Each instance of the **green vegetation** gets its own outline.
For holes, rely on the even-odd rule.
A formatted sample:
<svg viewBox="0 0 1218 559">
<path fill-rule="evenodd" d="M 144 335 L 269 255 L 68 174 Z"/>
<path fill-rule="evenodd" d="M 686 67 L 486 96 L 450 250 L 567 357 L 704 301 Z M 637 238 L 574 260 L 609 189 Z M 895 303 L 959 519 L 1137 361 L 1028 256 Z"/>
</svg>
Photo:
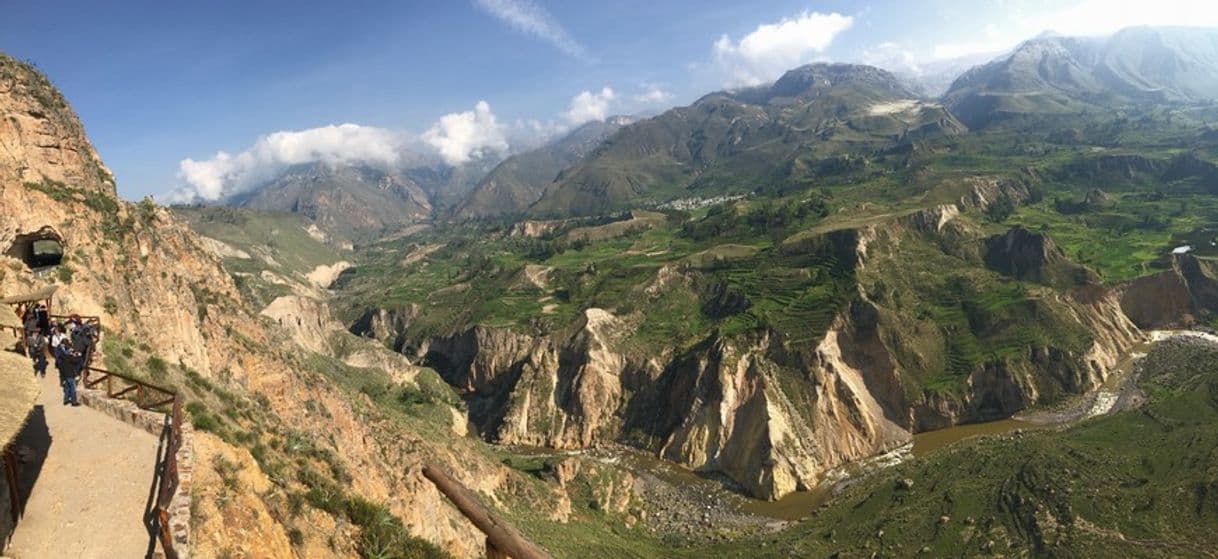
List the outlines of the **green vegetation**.
<svg viewBox="0 0 1218 559">
<path fill-rule="evenodd" d="M 55 270 L 55 276 L 57 281 L 62 284 L 66 284 L 71 283 L 74 273 L 73 268 L 65 262 L 57 266 Z"/>
<path fill-rule="evenodd" d="M 174 214 L 188 221 L 193 229 L 203 235 L 226 245 L 221 256 L 235 283 L 245 297 L 260 309 L 278 297 L 293 294 L 292 288 L 287 282 L 311 285 L 307 275 L 319 266 L 328 266 L 347 258 L 343 251 L 310 235 L 307 229 L 309 222 L 302 216 L 291 214 L 276 214 L 226 207 L 174 207 Z M 195 296 L 200 301 L 199 316 L 205 315 L 204 301 L 210 301 L 209 297 Z"/>
<path fill-rule="evenodd" d="M 360 528 L 359 551 L 364 559 L 442 559 L 451 556 L 428 541 L 411 535 L 399 519 L 391 514 L 385 507 L 356 495 L 347 494 L 337 487 L 317 477 L 314 484 L 304 496 L 308 504 L 339 518 L 345 518 Z"/>
<path fill-rule="evenodd" d="M 1218 445 L 1218 350 L 1211 346 L 1175 342 L 1158 345 L 1146 360 L 1145 383 L 1152 400 L 1144 408 L 1094 420 L 1064 431 L 1044 430 L 1008 437 L 967 442 L 875 474 L 852 487 L 818 515 L 770 538 L 760 553 L 756 541 L 735 542 L 721 556 L 787 556 L 841 552 L 907 555 L 929 547 L 928 556 L 981 553 L 1080 556 L 1103 554 L 1144 557 L 1203 556 L 1217 543 L 1211 526 L 1218 521 L 1218 472 L 1214 453 Z M 894 481 L 907 478 L 914 482 L 908 490 Z"/>
</svg>

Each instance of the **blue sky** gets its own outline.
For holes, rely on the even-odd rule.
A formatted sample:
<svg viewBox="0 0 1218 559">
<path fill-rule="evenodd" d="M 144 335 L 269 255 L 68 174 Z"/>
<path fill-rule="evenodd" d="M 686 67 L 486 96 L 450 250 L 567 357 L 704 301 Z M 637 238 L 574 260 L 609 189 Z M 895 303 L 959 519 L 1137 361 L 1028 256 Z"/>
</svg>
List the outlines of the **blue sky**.
<svg viewBox="0 0 1218 559">
<path fill-rule="evenodd" d="M 401 149 L 428 153 L 452 163 L 518 149 L 593 118 L 684 105 L 710 90 L 773 79 L 785 69 L 814 60 L 860 61 L 917 73 L 955 56 L 997 52 L 1048 28 L 1071 34 L 1101 34 L 1136 22 L 1218 24 L 1217 10 L 1198 2 L 1122 2 L 1115 0 L 962 2 L 942 0 L 916 2 L 635 0 L 593 2 L 538 0 L 362 1 L 335 2 L 207 1 L 0 1 L 0 50 L 35 63 L 64 91 L 127 198 L 178 191 L 230 191 L 302 158 L 399 162 Z"/>
</svg>

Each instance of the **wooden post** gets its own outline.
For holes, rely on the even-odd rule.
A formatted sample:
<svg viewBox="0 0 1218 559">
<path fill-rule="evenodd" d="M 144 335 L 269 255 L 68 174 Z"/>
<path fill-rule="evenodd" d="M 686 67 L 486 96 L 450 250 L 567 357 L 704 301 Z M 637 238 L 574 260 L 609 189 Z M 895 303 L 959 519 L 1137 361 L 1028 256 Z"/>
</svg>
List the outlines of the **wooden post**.
<svg viewBox="0 0 1218 559">
<path fill-rule="evenodd" d="M 515 529 L 498 518 L 479 502 L 473 492 L 442 471 L 429 465 L 423 465 L 422 472 L 458 509 L 465 517 L 487 536 L 486 542 L 488 559 L 551 559 L 549 554 L 524 538 Z"/>
</svg>

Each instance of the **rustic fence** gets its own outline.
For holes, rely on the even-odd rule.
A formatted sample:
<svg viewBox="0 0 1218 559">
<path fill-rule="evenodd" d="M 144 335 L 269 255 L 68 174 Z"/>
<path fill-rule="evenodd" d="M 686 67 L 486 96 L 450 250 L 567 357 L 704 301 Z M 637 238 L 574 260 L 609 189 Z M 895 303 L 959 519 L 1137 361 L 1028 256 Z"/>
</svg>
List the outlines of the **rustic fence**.
<svg viewBox="0 0 1218 559">
<path fill-rule="evenodd" d="M 182 443 L 182 427 L 183 423 L 181 398 L 175 391 L 125 375 L 90 366 L 84 368 L 83 384 L 85 388 L 103 391 L 109 399 L 128 399 L 140 409 L 167 414 L 167 424 L 163 430 L 165 454 L 157 469 L 159 476 L 156 499 L 152 513 L 157 537 L 166 559 L 178 559 L 179 555 L 175 547 L 175 541 L 170 529 L 172 501 L 180 482 L 178 462 L 178 453 Z"/>
</svg>

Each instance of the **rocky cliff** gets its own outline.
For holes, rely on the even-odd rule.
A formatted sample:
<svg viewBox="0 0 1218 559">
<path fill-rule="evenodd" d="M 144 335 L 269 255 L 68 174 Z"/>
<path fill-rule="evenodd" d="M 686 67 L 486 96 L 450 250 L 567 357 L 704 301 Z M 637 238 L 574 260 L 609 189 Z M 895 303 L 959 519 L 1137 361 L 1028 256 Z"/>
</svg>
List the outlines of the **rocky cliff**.
<svg viewBox="0 0 1218 559">
<path fill-rule="evenodd" d="M 322 350 L 331 326 L 323 321 L 324 307 L 296 298 L 280 300 L 262 319 L 244 299 L 215 254 L 168 212 L 148 201 L 132 204 L 117 198 L 113 177 L 100 160 L 63 96 L 36 69 L 0 54 L 0 248 L 0 293 L 19 293 L 51 283 L 60 284 L 53 311 L 100 315 L 105 329 L 99 361 L 139 376 L 156 375 L 183 390 L 197 428 L 217 435 L 199 437 L 192 523 L 201 536 L 193 555 L 200 557 L 230 556 L 237 550 L 254 557 L 355 556 L 369 552 L 370 537 L 383 537 L 395 525 L 464 557 L 479 554 L 483 539 L 420 474 L 416 465 L 425 460 L 444 465 L 453 475 L 494 500 L 519 498 L 518 474 L 449 429 L 448 404 L 435 404 L 443 413 L 438 420 L 393 416 L 364 395 L 342 386 L 331 361 L 309 350 Z M 359 366 L 391 369 L 387 380 L 394 389 L 413 389 L 415 368 L 361 346 L 347 356 Z M 25 258 L 29 243 L 54 240 L 63 248 L 62 262 L 51 268 Z M 355 517 L 345 502 L 386 507 L 384 517 Z M 318 501 L 302 510 L 303 494 L 322 490 L 331 500 L 358 495 L 361 500 Z M 559 501 L 557 494 L 534 495 L 545 503 Z"/>
<path fill-rule="evenodd" d="M 771 499 L 815 486 L 833 469 L 904 446 L 915 432 L 1008 416 L 1026 407 L 1093 389 L 1102 383 L 1124 352 L 1140 339 L 1140 331 L 1122 314 L 1116 294 L 1092 282 L 1085 268 L 1070 263 L 1048 237 L 1017 228 L 989 239 L 961 212 L 978 210 L 998 199 L 1024 200 L 1028 189 L 1020 180 L 977 180 L 958 203 L 871 220 L 867 224 L 809 230 L 784 241 L 779 249 L 790 258 L 828 258 L 849 269 L 853 289 L 823 327 L 807 322 L 808 337 L 801 339 L 771 329 L 726 335 L 714 330 L 689 347 L 641 348 L 633 336 L 647 312 L 625 314 L 589 307 L 567 329 L 546 333 L 478 326 L 429 340 L 422 349 L 426 362 L 466 395 L 471 422 L 484 438 L 496 443 L 574 449 L 624 442 L 707 474 L 720 475 L 750 495 Z M 640 296 L 656 298 L 709 281 L 707 272 L 688 265 L 663 267 Z M 365 331 L 386 340 L 401 340 L 411 320 L 375 310 L 364 318 Z M 1012 278 L 1044 283 L 1033 288 Z"/>
<path fill-rule="evenodd" d="M 1190 253 L 1171 255 L 1169 269 L 1154 274 L 1138 278 L 1123 287 L 1120 302 L 1122 309 L 1136 325 L 1142 328 L 1155 329 L 1192 326 L 1218 311 L 1218 275 L 1211 261 L 1200 259 Z"/>
</svg>

